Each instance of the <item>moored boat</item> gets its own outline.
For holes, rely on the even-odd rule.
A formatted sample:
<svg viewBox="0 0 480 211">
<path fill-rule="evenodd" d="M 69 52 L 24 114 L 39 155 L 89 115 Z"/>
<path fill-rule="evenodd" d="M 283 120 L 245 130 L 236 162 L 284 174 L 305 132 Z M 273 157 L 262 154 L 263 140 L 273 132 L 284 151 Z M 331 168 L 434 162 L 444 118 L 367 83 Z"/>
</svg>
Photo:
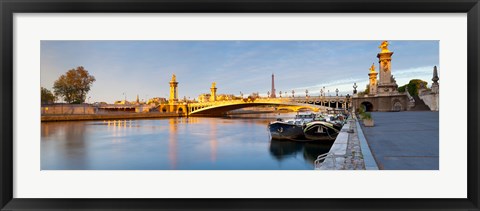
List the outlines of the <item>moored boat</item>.
<svg viewBox="0 0 480 211">
<path fill-rule="evenodd" d="M 336 128 L 339 127 L 331 123 L 324 121 L 311 121 L 305 125 L 303 130 L 304 136 L 305 138 L 309 140 L 322 141 L 331 141 L 335 140 L 337 136 L 340 131 L 341 130 Z"/>
<path fill-rule="evenodd" d="M 272 139 L 283 140 L 304 140 L 303 127 L 306 123 L 313 121 L 316 115 L 312 113 L 308 114 L 297 114 L 294 119 L 287 120 L 285 121 L 281 119 L 277 119 L 277 121 L 271 122 L 268 126 Z"/>
<path fill-rule="evenodd" d="M 289 140 L 304 139 L 303 128 L 302 129 L 303 123 L 300 121 L 291 120 L 289 121 L 284 121 L 281 119 L 277 119 L 277 121 L 271 122 L 268 126 L 271 136 L 272 139 L 285 140 Z"/>
</svg>

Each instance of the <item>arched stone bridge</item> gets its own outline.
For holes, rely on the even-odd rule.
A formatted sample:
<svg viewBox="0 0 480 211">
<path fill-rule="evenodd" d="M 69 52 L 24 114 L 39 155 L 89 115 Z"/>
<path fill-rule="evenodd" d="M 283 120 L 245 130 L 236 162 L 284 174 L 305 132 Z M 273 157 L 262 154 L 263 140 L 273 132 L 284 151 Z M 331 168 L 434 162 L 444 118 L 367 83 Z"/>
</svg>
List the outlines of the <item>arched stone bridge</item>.
<svg viewBox="0 0 480 211">
<path fill-rule="evenodd" d="M 343 109 L 346 108 L 346 97 L 335 96 L 333 97 L 322 97 L 284 98 L 255 98 L 257 99 L 248 98 L 236 100 L 216 101 L 212 102 L 194 103 L 188 103 L 188 114 L 195 116 L 215 116 L 222 115 L 229 111 L 249 107 L 270 105 L 283 106 L 293 106 L 298 109 L 305 108 L 310 109 L 316 112 L 321 111 L 325 111 L 329 108 Z"/>
</svg>

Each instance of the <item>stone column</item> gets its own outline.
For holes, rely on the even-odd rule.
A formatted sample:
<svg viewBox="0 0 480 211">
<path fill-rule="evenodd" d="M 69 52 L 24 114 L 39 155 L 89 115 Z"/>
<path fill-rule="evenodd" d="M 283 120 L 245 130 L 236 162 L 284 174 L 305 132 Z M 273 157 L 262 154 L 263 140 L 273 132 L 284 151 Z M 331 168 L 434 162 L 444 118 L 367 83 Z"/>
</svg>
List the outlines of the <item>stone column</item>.
<svg viewBox="0 0 480 211">
<path fill-rule="evenodd" d="M 393 54 L 393 52 L 386 52 L 382 53 L 378 53 L 377 55 L 377 58 L 379 58 L 379 62 L 380 70 L 379 69 L 380 75 L 379 84 L 381 85 L 390 84 L 391 82 L 391 57 Z"/>
<path fill-rule="evenodd" d="M 438 75 L 437 68 L 438 67 L 434 66 L 433 75 L 432 81 L 433 81 L 431 88 L 432 93 L 439 93 L 439 85 L 438 81 L 439 79 Z"/>
<path fill-rule="evenodd" d="M 378 73 L 375 71 L 375 67 L 373 63 L 370 69 L 369 76 L 369 95 L 376 95 L 377 93 L 377 77 Z"/>
<path fill-rule="evenodd" d="M 172 104 L 178 101 L 178 91 L 177 93 L 178 82 L 176 81 L 176 77 L 174 73 L 172 76 L 172 78 L 169 84 L 170 84 L 170 90 L 169 103 Z"/>
<path fill-rule="evenodd" d="M 391 58 L 393 54 L 388 48 L 388 43 L 389 42 L 385 41 L 380 45 L 381 52 L 377 54 L 377 58 L 379 59 L 379 80 L 377 84 L 377 94 L 382 95 L 389 95 L 397 92 L 397 87 L 398 87 L 393 77 L 392 78 L 391 67 Z"/>
<path fill-rule="evenodd" d="M 214 102 L 215 101 L 217 100 L 216 91 L 217 91 L 216 84 L 217 83 L 213 82 L 211 88 L 210 87 L 211 92 L 210 101 Z"/>
</svg>

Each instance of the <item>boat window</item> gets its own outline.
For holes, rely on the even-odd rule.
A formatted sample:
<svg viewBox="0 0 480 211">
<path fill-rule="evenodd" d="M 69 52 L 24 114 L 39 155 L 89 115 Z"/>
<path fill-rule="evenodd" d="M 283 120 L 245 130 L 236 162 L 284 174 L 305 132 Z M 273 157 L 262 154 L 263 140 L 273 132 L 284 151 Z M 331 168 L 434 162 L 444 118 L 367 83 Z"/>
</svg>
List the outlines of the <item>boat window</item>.
<svg viewBox="0 0 480 211">
<path fill-rule="evenodd" d="M 319 126 L 317 130 L 318 133 L 324 133 L 323 126 Z"/>
</svg>

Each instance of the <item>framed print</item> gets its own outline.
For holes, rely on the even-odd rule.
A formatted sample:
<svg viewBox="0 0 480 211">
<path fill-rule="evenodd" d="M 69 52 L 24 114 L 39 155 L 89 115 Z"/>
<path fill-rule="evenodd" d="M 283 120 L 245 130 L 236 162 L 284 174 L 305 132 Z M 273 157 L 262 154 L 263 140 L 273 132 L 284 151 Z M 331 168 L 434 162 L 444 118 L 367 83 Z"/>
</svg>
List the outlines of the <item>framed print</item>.
<svg viewBox="0 0 480 211">
<path fill-rule="evenodd" d="M 99 1 L 85 2 L 41 1 L 1 1 L 1 61 L 1 192 L 1 210 L 74 209 L 234 210 L 292 210 L 423 209 L 478 210 L 478 46 L 478 1 L 348 1 L 331 2 L 321 1 L 294 2 L 290 1 Z"/>
</svg>

